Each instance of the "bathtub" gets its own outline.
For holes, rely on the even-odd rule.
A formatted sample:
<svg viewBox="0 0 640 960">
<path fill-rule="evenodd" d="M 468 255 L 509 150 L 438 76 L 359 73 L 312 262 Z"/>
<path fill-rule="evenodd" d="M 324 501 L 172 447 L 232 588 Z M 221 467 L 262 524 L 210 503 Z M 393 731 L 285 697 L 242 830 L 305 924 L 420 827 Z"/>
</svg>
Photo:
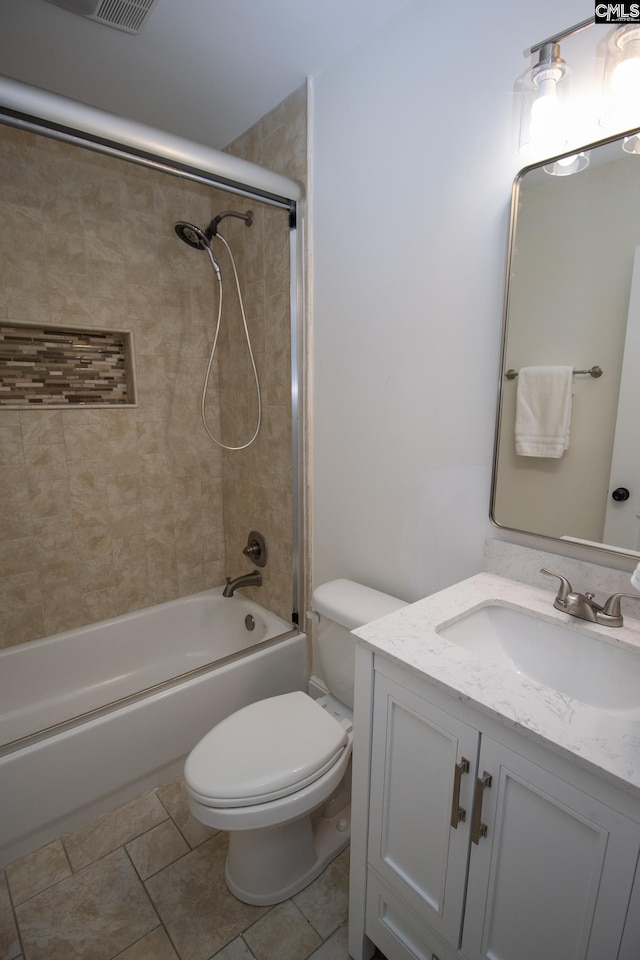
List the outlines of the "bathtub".
<svg viewBox="0 0 640 960">
<path fill-rule="evenodd" d="M 309 672 L 307 637 L 240 594 L 226 599 L 218 588 L 0 651 L 0 867 L 81 824 L 176 776 L 192 746 L 215 724 L 240 707 L 258 699 L 306 688 Z"/>
</svg>

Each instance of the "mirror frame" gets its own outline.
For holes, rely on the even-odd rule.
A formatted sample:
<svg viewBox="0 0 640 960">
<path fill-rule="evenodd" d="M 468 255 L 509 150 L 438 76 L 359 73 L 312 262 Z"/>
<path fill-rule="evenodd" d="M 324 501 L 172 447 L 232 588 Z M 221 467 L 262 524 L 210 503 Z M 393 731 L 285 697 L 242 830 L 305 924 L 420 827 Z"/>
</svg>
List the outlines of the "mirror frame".
<svg viewBox="0 0 640 960">
<path fill-rule="evenodd" d="M 640 125 L 584 145 L 576 146 L 556 156 L 545 158 L 522 168 L 517 174 L 512 185 L 508 229 L 508 235 L 502 323 L 500 359 L 498 373 L 496 417 L 495 425 L 489 514 L 491 523 L 499 529 L 534 537 L 572 547 L 581 546 L 617 557 L 640 559 L 640 552 L 592 541 L 568 541 L 562 538 L 500 523 L 495 517 L 500 437 L 505 397 L 504 389 L 506 372 L 505 365 L 510 304 L 510 277 L 513 264 L 519 201 L 522 181 L 527 173 L 540 169 L 563 158 L 618 142 L 622 142 L 628 136 L 640 135 Z"/>
</svg>

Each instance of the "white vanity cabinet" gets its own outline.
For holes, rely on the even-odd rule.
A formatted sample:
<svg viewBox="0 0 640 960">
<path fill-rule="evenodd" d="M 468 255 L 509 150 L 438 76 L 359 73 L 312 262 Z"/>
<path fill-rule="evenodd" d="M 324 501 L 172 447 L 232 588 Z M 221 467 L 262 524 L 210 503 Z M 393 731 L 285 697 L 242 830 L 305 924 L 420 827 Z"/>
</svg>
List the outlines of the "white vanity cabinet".
<svg viewBox="0 0 640 960">
<path fill-rule="evenodd" d="M 589 774 L 382 657 L 359 649 L 355 726 L 354 783 L 350 952 L 357 960 L 370 955 L 373 941 L 389 960 L 627 960 L 640 958 L 639 924 L 635 919 L 625 926 L 640 850 L 640 824 L 631 816 L 627 797 L 614 804 L 618 791 Z"/>
<path fill-rule="evenodd" d="M 449 942 L 458 944 L 465 893 L 473 789 L 478 750 L 478 734 L 476 730 L 434 706 L 385 675 L 377 673 L 376 678 L 372 732 L 368 861 L 370 868 L 440 935 Z"/>
</svg>

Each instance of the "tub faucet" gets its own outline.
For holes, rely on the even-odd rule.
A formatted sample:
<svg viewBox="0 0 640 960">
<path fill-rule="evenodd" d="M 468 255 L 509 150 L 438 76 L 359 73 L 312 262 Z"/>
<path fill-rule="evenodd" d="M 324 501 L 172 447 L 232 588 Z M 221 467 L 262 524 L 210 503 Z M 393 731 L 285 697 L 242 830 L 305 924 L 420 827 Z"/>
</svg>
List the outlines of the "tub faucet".
<svg viewBox="0 0 640 960">
<path fill-rule="evenodd" d="M 223 591 L 223 597 L 232 597 L 236 589 L 246 586 L 262 586 L 262 577 L 259 571 L 255 570 L 250 573 L 239 576 L 232 580 L 228 576 L 226 579 L 226 585 Z"/>
</svg>

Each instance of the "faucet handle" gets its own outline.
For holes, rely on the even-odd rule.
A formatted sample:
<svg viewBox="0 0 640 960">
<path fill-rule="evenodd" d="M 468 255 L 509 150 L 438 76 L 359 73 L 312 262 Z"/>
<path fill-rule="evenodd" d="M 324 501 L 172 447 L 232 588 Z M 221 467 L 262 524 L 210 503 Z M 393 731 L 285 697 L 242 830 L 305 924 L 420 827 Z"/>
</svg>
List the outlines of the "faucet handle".
<svg viewBox="0 0 640 960">
<path fill-rule="evenodd" d="M 264 536 L 258 531 L 252 530 L 249 534 L 247 543 L 242 552 L 246 556 L 250 558 L 255 564 L 261 567 L 266 566 L 267 560 L 267 544 Z"/>
<path fill-rule="evenodd" d="M 614 594 L 609 597 L 603 606 L 600 616 L 600 622 L 604 622 L 610 626 L 623 626 L 623 619 L 620 602 L 622 598 L 632 599 L 637 601 L 640 600 L 640 596 L 620 594 Z M 603 615 L 608 618 L 605 622 L 602 619 Z"/>
<path fill-rule="evenodd" d="M 568 595 L 574 592 L 571 584 L 566 578 L 559 574 L 548 570 L 545 568 L 541 568 L 539 572 L 547 576 L 557 577 L 560 581 L 560 586 L 556 598 L 556 603 L 559 602 L 565 605 Z"/>
</svg>

